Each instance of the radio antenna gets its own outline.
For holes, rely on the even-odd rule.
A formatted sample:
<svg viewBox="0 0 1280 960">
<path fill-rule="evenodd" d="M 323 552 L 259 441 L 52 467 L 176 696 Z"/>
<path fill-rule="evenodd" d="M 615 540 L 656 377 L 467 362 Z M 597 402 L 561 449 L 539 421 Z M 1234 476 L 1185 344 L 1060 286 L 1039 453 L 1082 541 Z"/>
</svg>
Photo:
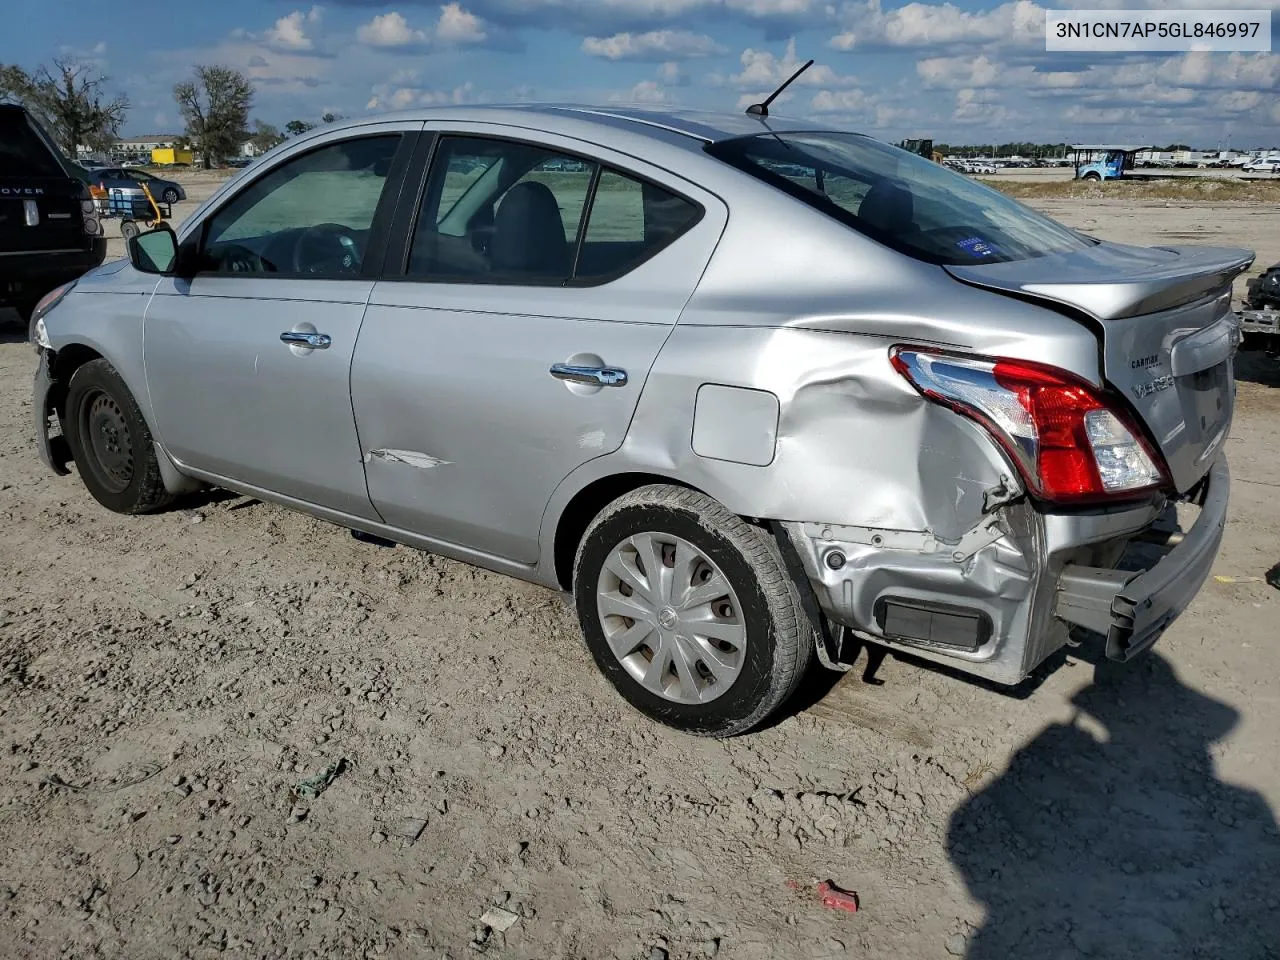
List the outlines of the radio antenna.
<svg viewBox="0 0 1280 960">
<path fill-rule="evenodd" d="M 809 59 L 763 102 L 750 105 L 745 112 L 750 116 L 769 117 L 769 105 L 790 85 L 814 63 L 814 59 Z"/>
</svg>

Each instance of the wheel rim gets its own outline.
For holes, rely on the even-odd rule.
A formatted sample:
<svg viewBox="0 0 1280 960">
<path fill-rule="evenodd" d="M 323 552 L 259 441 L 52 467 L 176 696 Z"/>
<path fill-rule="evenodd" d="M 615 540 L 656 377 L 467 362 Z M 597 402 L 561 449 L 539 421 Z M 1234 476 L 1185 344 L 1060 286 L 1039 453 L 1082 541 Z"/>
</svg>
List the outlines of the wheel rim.
<svg viewBox="0 0 1280 960">
<path fill-rule="evenodd" d="M 746 652 L 746 627 L 736 593 L 719 567 L 693 544 L 674 535 L 648 532 L 632 536 L 615 547 L 606 558 L 597 587 L 597 607 L 606 641 L 620 664 L 644 689 L 669 701 L 685 704 L 706 704 L 727 692 L 741 672 Z"/>
<path fill-rule="evenodd" d="M 165 192 L 163 199 L 165 203 L 176 203 L 178 198 L 176 191 L 170 190 Z"/>
<path fill-rule="evenodd" d="M 114 493 L 123 492 L 132 480 L 134 471 L 132 440 L 127 421 L 120 406 L 114 398 L 104 392 L 97 392 L 88 398 L 84 406 L 83 435 L 88 439 L 91 467 L 100 483 Z"/>
</svg>

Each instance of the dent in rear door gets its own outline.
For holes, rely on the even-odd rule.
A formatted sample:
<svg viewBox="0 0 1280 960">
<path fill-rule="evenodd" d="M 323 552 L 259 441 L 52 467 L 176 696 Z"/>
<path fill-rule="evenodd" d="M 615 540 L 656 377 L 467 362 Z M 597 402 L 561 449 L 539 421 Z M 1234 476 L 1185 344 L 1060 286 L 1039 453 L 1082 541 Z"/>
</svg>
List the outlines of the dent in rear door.
<svg viewBox="0 0 1280 960">
<path fill-rule="evenodd" d="M 381 282 L 368 307 L 352 370 L 352 393 L 371 500 L 387 524 L 520 562 L 536 561 L 538 529 L 544 507 L 557 483 L 584 462 L 617 449 L 625 436 L 645 378 L 683 303 L 676 297 L 645 291 L 465 287 Z M 549 370 L 556 363 L 617 367 L 627 372 L 626 385 L 589 387 L 555 379 Z"/>
<path fill-rule="evenodd" d="M 539 287 L 380 280 L 371 297 L 352 364 L 352 395 L 371 500 L 390 525 L 515 561 L 533 564 L 537 559 L 539 527 L 545 507 L 556 485 L 581 464 L 617 449 L 623 441 L 648 371 L 695 287 L 719 237 L 724 215 L 717 211 L 626 276 L 597 287 Z M 626 385 L 590 387 L 557 379 L 550 368 L 564 363 L 625 369 Z"/>
</svg>

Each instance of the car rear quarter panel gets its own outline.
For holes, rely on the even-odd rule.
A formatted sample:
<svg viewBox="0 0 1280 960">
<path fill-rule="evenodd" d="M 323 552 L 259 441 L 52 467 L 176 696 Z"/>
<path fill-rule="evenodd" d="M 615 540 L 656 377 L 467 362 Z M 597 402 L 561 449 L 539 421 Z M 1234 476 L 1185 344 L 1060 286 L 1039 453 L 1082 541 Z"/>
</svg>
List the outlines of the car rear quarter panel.
<svg viewBox="0 0 1280 960">
<path fill-rule="evenodd" d="M 777 520 L 827 523 L 907 531 L 929 531 L 944 539 L 956 539 L 982 520 L 984 495 L 1004 483 L 1019 490 L 1019 476 L 987 433 L 972 422 L 921 397 L 889 364 L 895 343 L 1033 360 L 1065 368 L 1094 383 L 1101 383 L 1099 345 L 1092 331 L 1056 312 L 958 283 L 939 267 L 913 260 L 882 246 L 771 189 L 723 182 L 730 221 L 698 288 L 649 375 L 626 441 L 616 453 L 585 465 L 563 483 L 550 504 L 544 527 L 544 564 L 550 556 L 547 535 L 576 491 L 609 474 L 639 472 L 668 477 L 701 489 L 741 515 Z M 698 389 L 708 383 L 770 392 L 778 398 L 774 456 L 765 466 L 699 456 L 692 441 Z M 758 433 L 762 425 L 744 422 L 739 428 Z M 748 403 L 743 410 L 770 408 Z"/>
</svg>

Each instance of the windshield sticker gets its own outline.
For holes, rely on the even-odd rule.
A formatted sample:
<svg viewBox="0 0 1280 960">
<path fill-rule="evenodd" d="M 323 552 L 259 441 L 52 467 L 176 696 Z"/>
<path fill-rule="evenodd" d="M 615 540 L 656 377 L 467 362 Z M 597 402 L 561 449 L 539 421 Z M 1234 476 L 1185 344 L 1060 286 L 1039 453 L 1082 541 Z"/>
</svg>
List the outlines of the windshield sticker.
<svg viewBox="0 0 1280 960">
<path fill-rule="evenodd" d="M 976 257 L 985 257 L 995 255 L 997 248 L 993 245 L 979 237 L 971 237 L 958 241 L 956 245 L 969 254 Z"/>
</svg>

